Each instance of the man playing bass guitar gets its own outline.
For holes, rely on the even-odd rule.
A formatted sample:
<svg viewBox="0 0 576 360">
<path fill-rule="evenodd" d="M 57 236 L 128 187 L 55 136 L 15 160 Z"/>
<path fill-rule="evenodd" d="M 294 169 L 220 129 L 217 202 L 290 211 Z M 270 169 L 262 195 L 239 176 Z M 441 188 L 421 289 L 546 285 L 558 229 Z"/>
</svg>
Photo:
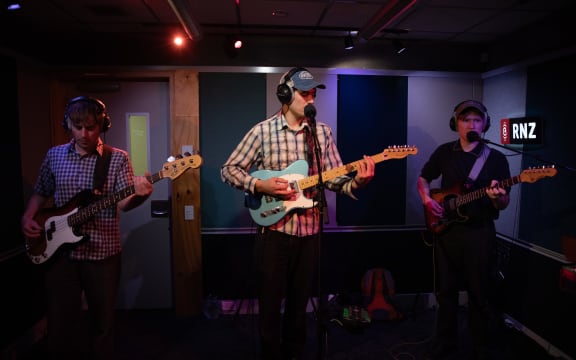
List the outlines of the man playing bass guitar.
<svg viewBox="0 0 576 360">
<path fill-rule="evenodd" d="M 129 156 L 126 151 L 104 144 L 101 136 L 112 126 L 104 103 L 98 99 L 80 95 L 67 103 L 62 125 L 72 139 L 67 143 L 54 146 L 48 150 L 40 168 L 34 190 L 22 217 L 22 233 L 29 239 L 47 238 L 51 241 L 56 241 L 51 228 L 46 232 L 45 223 L 38 223 L 36 216 L 51 200 L 56 208 L 63 208 L 81 192 L 88 190 L 97 195 L 107 196 L 129 188 L 133 190 L 129 196 L 93 216 L 81 226 L 82 240 L 70 247 L 62 247 L 43 266 L 45 281 L 47 308 L 47 334 L 41 354 L 48 359 L 113 359 L 116 294 L 120 278 L 121 262 L 120 211 L 127 211 L 141 205 L 153 193 L 153 187 L 146 176 L 135 176 Z M 81 295 L 85 296 L 88 316 L 85 323 Z M 59 227 L 66 224 L 54 224 L 54 228 Z"/>
</svg>

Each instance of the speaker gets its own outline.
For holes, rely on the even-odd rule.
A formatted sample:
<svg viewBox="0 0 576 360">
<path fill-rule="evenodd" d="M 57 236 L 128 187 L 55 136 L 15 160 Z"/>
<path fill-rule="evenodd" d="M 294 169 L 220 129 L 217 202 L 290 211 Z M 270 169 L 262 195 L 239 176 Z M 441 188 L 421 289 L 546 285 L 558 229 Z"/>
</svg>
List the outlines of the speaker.
<svg viewBox="0 0 576 360">
<path fill-rule="evenodd" d="M 102 101 L 92 97 L 86 96 L 79 96 L 70 100 L 66 105 L 65 109 L 65 113 L 62 125 L 67 132 L 71 130 L 69 126 L 70 118 L 69 120 L 70 114 L 71 106 L 79 102 L 85 102 L 90 105 L 95 106 L 94 116 L 98 120 L 101 116 L 102 122 L 101 132 L 105 132 L 111 127 L 111 123 L 110 118 L 106 110 L 106 106 Z"/>
<path fill-rule="evenodd" d="M 455 106 L 452 117 L 450 118 L 449 123 L 450 129 L 453 131 L 457 131 L 456 123 L 458 114 L 464 110 L 468 108 L 474 108 L 481 112 L 484 116 L 485 124 L 484 128 L 481 132 L 486 132 L 490 127 L 490 116 L 488 115 L 486 107 L 481 103 L 477 101 L 473 100 L 465 100 Z"/>
<path fill-rule="evenodd" d="M 286 73 L 282 76 L 277 88 L 276 94 L 281 104 L 289 104 L 292 102 L 294 94 L 293 90 L 294 84 L 291 78 L 295 74 L 300 71 L 309 71 L 305 68 L 301 67 L 295 67 Z"/>
</svg>

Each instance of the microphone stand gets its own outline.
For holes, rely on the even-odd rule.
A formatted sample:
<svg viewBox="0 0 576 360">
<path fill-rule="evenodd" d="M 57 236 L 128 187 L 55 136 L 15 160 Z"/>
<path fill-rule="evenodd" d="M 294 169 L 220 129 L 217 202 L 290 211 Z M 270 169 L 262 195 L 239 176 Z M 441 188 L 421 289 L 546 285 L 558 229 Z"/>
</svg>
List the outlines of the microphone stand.
<svg viewBox="0 0 576 360">
<path fill-rule="evenodd" d="M 569 167 L 565 165 L 553 162 L 542 158 L 538 156 L 529 154 L 523 151 L 508 147 L 491 141 L 480 137 L 475 133 L 476 135 L 467 136 L 469 140 L 476 140 L 477 137 L 478 141 L 505 149 L 515 152 L 515 153 L 528 156 L 534 159 L 553 166 L 562 168 L 576 173 L 576 169 Z"/>
<path fill-rule="evenodd" d="M 319 216 L 320 220 L 319 225 L 319 229 L 317 245 L 317 258 L 318 256 L 317 265 L 318 297 L 317 322 L 317 326 L 319 346 L 318 359 L 325 359 L 327 355 L 327 329 L 325 325 L 326 310 L 325 306 L 326 306 L 323 292 L 321 270 L 322 266 L 321 257 L 322 252 L 324 223 L 328 223 L 328 217 L 326 196 L 324 183 L 322 177 L 322 170 L 320 157 L 321 153 L 316 132 L 316 125 L 314 120 L 311 125 L 311 131 L 314 141 L 314 157 L 316 161 L 316 167 L 318 170 L 317 198 L 319 210 Z"/>
<path fill-rule="evenodd" d="M 318 297 L 317 320 L 318 348 L 318 359 L 326 359 L 327 353 L 327 330 L 325 323 L 326 312 L 324 295 L 323 295 L 321 270 L 322 266 L 321 256 L 322 252 L 324 223 L 328 223 L 327 203 L 324 182 L 322 177 L 321 156 L 321 152 L 317 136 L 315 116 L 316 110 L 310 103 L 305 109 L 305 113 L 308 118 L 308 123 L 314 144 L 314 157 L 316 164 L 318 178 L 318 182 L 316 186 L 317 192 L 316 198 L 319 210 L 319 230 L 317 244 L 317 281 Z"/>
</svg>

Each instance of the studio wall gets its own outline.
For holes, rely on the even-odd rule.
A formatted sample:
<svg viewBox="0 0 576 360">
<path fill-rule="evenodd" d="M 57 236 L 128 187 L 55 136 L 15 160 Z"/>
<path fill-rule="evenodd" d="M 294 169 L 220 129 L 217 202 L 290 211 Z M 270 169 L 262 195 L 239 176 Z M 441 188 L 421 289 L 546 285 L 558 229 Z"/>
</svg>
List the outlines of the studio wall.
<svg viewBox="0 0 576 360">
<path fill-rule="evenodd" d="M 559 172 L 555 177 L 543 180 L 528 186 L 522 187 L 522 205 L 519 238 L 557 252 L 562 253 L 562 235 L 576 236 L 576 170 L 576 142 L 573 137 L 576 130 L 576 122 L 573 116 L 576 90 L 574 86 L 573 65 L 576 60 L 576 56 L 569 56 L 564 58 L 537 65 L 530 66 L 527 70 L 528 79 L 526 116 L 540 117 L 544 124 L 544 143 L 540 146 L 524 148 L 523 168 L 547 166 L 555 166 Z"/>
<path fill-rule="evenodd" d="M 318 113 L 317 120 L 328 123 L 333 129 L 336 140 L 345 164 L 360 159 L 363 154 L 374 155 L 393 145 L 406 145 L 415 147 L 418 152 L 403 159 L 394 159 L 377 164 L 375 183 L 360 191 L 358 201 L 326 191 L 330 220 L 326 227 L 333 229 L 349 226 L 424 226 L 423 215 L 415 184 L 420 169 L 434 144 L 453 139 L 455 135 L 448 128 L 448 118 L 455 103 L 460 102 L 463 97 L 472 98 L 481 90 L 480 74 L 409 74 L 385 71 L 367 74 L 362 72 L 341 74 L 331 69 L 310 69 L 319 80 L 327 85 L 326 90 L 319 90 L 315 105 Z M 211 201 L 203 202 L 203 231 L 236 231 L 255 227 L 244 205 L 244 194 L 221 182 L 219 169 L 238 142 L 251 126 L 279 111 L 280 105 L 275 96 L 275 88 L 284 69 L 274 73 L 254 73 L 200 72 L 201 92 L 200 96 L 202 155 L 205 161 L 202 170 L 202 197 Z M 422 113 L 413 111 L 413 104 L 422 103 L 426 110 Z M 431 137 L 439 137 L 431 142 Z"/>
</svg>

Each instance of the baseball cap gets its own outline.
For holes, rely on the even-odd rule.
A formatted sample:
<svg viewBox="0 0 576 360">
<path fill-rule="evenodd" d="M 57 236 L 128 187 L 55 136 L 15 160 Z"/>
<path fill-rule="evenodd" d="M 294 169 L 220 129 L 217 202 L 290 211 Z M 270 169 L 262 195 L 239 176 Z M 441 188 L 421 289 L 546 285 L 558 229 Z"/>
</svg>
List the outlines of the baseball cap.
<svg viewBox="0 0 576 360">
<path fill-rule="evenodd" d="M 315 88 L 325 89 L 326 87 L 325 85 L 315 81 L 313 75 L 309 71 L 305 70 L 301 70 L 296 72 L 291 76 L 290 80 L 292 81 L 293 85 L 292 87 L 299 90 L 306 91 Z"/>
<path fill-rule="evenodd" d="M 473 100 L 466 100 L 457 105 L 455 109 L 454 110 L 454 114 L 455 118 L 458 118 L 465 110 L 474 109 L 475 109 L 481 113 L 486 117 L 487 110 L 485 106 L 481 103 L 477 101 Z"/>
</svg>

